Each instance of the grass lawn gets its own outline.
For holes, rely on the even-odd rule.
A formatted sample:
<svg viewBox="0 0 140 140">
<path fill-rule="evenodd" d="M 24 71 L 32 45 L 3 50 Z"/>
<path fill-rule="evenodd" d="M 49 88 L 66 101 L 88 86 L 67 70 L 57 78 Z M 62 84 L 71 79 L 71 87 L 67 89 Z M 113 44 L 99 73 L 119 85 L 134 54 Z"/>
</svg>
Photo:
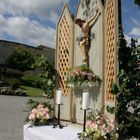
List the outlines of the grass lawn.
<svg viewBox="0 0 140 140">
<path fill-rule="evenodd" d="M 28 96 L 35 96 L 33 97 L 42 96 L 44 93 L 45 92 L 41 89 L 32 87 L 24 86 L 20 86 L 21 88 L 27 92 Z"/>
</svg>

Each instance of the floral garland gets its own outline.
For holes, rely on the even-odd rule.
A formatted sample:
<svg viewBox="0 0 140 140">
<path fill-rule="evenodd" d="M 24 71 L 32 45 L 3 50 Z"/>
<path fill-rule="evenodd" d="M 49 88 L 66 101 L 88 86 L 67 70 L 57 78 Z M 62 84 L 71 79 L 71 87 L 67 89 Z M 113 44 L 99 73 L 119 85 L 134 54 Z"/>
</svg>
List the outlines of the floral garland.
<svg viewBox="0 0 140 140">
<path fill-rule="evenodd" d="M 45 125 L 49 124 L 50 121 L 54 118 L 54 114 L 52 109 L 50 105 L 47 103 L 41 103 L 37 101 L 33 101 L 32 99 L 32 104 L 35 104 L 31 107 L 33 108 L 31 110 L 27 117 L 26 121 L 28 121 L 32 127 L 33 125 L 36 126 Z"/>
<path fill-rule="evenodd" d="M 118 137 L 118 135 L 115 131 L 115 121 L 113 119 L 109 119 L 106 114 L 98 112 L 98 114 L 96 115 L 91 112 L 90 112 L 87 118 L 86 126 L 86 130 L 84 132 L 80 133 L 80 139 L 97 140 L 116 140 Z"/>
<path fill-rule="evenodd" d="M 78 66 L 74 68 L 70 68 L 67 73 L 65 80 L 66 84 L 70 87 L 74 88 L 78 88 L 82 89 L 91 88 L 95 86 L 96 86 L 101 83 L 101 81 L 99 77 L 100 76 L 95 75 L 91 69 L 86 65 L 84 64 L 85 65 Z"/>
</svg>

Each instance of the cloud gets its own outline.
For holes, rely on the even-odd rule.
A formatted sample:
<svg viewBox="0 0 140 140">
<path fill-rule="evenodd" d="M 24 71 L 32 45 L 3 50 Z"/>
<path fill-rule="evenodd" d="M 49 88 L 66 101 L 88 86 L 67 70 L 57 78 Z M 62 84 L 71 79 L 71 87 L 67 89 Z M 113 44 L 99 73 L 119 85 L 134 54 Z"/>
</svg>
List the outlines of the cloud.
<svg viewBox="0 0 140 140">
<path fill-rule="evenodd" d="M 125 34 L 125 38 L 127 42 L 128 45 L 132 44 L 131 43 L 131 38 L 137 39 L 139 45 L 140 43 L 140 37 L 135 38 L 134 36 L 128 35 Z"/>
<path fill-rule="evenodd" d="M 22 17 L 18 16 L 6 18 L 2 16 L 0 16 L 0 21 L 2 21 L 0 33 L 1 34 L 7 33 L 9 36 L 13 36 L 18 41 L 23 43 L 35 45 L 35 46 L 38 45 L 42 44 L 43 45 L 47 45 L 53 47 L 55 47 L 55 33 L 56 35 L 55 29 L 54 29 L 50 27 L 47 28 L 42 25 L 38 22 L 34 20 L 30 20 L 30 19 L 26 17 Z"/>
<path fill-rule="evenodd" d="M 21 2 L 18 0 L 4 0 L 0 1 L 0 38 L 8 38 L 9 36 L 16 41 L 27 44 L 37 46 L 41 44 L 43 45 L 47 45 L 51 47 L 55 47 L 55 43 L 56 33 L 55 26 L 57 21 L 64 2 L 66 0 L 25 0 Z M 49 23 L 52 23 L 51 27 L 50 27 Z"/>
<path fill-rule="evenodd" d="M 132 27 L 130 31 L 126 36 L 125 34 L 125 37 L 128 42 L 129 45 L 131 41 L 131 38 L 133 38 L 137 39 L 139 44 L 140 44 L 140 23 L 139 25 L 140 21 L 140 20 L 132 17 L 130 23 L 132 23 Z"/>
<path fill-rule="evenodd" d="M 140 38 L 140 28 L 136 27 L 132 28 L 132 29 L 130 33 L 130 35 L 139 36 Z"/>
<path fill-rule="evenodd" d="M 132 24 L 135 26 L 140 27 L 140 20 L 139 19 L 131 18 Z"/>
<path fill-rule="evenodd" d="M 63 5 L 64 1 L 65 0 L 26 0 L 22 1 L 22 3 L 17 0 L 4 0 L 0 2 L 0 14 L 9 14 L 13 16 L 26 16 L 33 15 L 38 17 L 39 19 L 44 20 L 48 20 L 56 21 L 59 15 L 59 11 L 60 11 Z M 52 17 L 53 14 L 53 19 Z M 54 19 L 55 17 L 55 20 Z"/>
</svg>

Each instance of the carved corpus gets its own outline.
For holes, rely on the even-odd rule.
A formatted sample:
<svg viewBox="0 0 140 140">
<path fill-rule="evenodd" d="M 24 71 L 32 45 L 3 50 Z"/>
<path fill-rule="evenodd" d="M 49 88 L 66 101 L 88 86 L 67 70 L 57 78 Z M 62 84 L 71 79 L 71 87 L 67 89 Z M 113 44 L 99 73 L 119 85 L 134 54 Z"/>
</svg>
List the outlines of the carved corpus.
<svg viewBox="0 0 140 140">
<path fill-rule="evenodd" d="M 87 20 L 83 20 L 79 18 L 75 20 L 75 23 L 81 28 L 82 36 L 80 39 L 80 41 L 79 45 L 81 50 L 82 56 L 82 63 L 85 64 L 89 65 L 89 55 L 88 55 L 90 48 L 90 39 L 91 27 L 90 23 L 92 22 L 92 24 L 96 21 L 101 12 L 100 13 L 99 8 L 97 8 L 95 13 L 94 16 Z"/>
</svg>

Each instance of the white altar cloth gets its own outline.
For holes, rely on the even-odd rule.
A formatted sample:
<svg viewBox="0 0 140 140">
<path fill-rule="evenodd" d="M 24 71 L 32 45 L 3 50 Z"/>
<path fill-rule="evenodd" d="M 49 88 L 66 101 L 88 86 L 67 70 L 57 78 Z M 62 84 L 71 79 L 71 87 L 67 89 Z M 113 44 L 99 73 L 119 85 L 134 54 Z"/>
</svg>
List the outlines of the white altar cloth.
<svg viewBox="0 0 140 140">
<path fill-rule="evenodd" d="M 62 129 L 56 128 L 52 128 L 52 126 L 41 126 L 37 127 L 33 126 L 34 127 L 29 127 L 29 124 L 25 125 L 24 126 L 24 133 L 23 131 L 24 135 L 23 133 L 24 137 L 24 140 L 79 140 L 77 133 L 78 133 L 82 131 L 81 128 L 78 128 L 73 126 L 69 126 L 65 127 Z"/>
</svg>

